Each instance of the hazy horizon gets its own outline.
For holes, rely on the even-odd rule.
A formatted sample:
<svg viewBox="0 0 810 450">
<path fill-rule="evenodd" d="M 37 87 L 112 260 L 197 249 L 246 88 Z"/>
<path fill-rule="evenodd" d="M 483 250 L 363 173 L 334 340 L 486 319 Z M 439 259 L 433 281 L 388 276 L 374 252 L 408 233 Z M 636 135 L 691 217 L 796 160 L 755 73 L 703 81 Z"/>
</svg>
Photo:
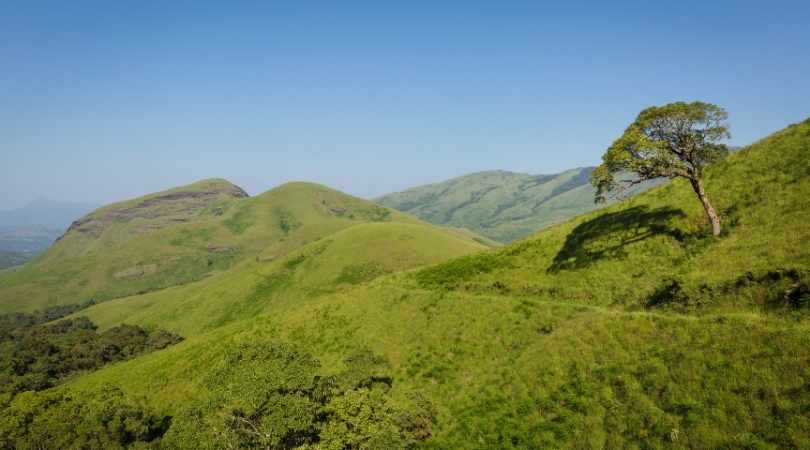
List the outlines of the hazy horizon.
<svg viewBox="0 0 810 450">
<path fill-rule="evenodd" d="M 254 195 L 290 180 L 313 181 L 365 199 L 478 171 L 497 169 L 541 174 L 598 164 L 603 151 L 644 107 L 681 100 L 707 100 L 729 111 L 733 145 L 745 145 L 810 115 L 810 88 L 804 79 L 810 70 L 810 16 L 810 6 L 800 2 L 770 2 L 767 8 L 735 2 L 661 4 L 649 9 L 641 3 L 542 6 L 533 2 L 513 2 L 508 5 L 465 2 L 390 4 L 359 2 L 349 4 L 209 3 L 181 4 L 23 2 L 0 6 L 0 58 L 10 63 L 0 78 L 0 210 L 15 209 L 39 198 L 60 202 L 103 204 L 213 177 L 226 178 Z"/>
</svg>

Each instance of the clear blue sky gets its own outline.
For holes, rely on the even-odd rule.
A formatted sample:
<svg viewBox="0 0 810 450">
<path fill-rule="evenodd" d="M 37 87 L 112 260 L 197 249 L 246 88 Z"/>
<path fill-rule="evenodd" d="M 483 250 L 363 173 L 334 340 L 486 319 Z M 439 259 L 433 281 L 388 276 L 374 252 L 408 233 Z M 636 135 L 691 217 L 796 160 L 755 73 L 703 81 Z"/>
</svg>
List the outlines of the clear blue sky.
<svg viewBox="0 0 810 450">
<path fill-rule="evenodd" d="M 210 177 L 225 177 L 256 194 L 288 180 L 314 180 L 356 195 L 369 197 L 478 170 L 495 169 L 545 173 L 598 163 L 602 152 L 643 107 L 672 101 L 701 99 L 722 105 L 729 111 L 734 144 L 745 144 L 810 115 L 810 2 L 757 1 L 595 2 L 489 1 L 288 1 L 22 1 L 0 2 L 0 209 L 15 207 L 38 197 L 104 203 Z"/>
</svg>

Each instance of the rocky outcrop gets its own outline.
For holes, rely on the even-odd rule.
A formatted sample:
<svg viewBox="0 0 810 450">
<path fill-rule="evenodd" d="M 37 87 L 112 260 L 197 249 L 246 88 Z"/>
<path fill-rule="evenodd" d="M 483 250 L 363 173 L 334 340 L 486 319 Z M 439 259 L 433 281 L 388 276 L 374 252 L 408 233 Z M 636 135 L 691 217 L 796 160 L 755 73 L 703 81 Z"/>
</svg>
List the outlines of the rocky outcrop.
<svg viewBox="0 0 810 450">
<path fill-rule="evenodd" d="M 208 183 L 203 189 L 190 189 L 196 185 L 191 185 L 188 190 L 182 188 L 163 193 L 156 194 L 131 201 L 112 205 L 102 208 L 72 223 L 68 230 L 57 241 L 72 233 L 80 233 L 96 238 L 100 237 L 110 226 L 116 223 L 124 223 L 137 219 L 143 219 L 144 223 L 138 225 L 135 229 L 136 234 L 149 233 L 172 225 L 189 221 L 198 215 L 216 201 L 225 198 L 232 198 L 236 199 L 250 197 L 247 193 L 238 186 L 225 182 Z"/>
</svg>

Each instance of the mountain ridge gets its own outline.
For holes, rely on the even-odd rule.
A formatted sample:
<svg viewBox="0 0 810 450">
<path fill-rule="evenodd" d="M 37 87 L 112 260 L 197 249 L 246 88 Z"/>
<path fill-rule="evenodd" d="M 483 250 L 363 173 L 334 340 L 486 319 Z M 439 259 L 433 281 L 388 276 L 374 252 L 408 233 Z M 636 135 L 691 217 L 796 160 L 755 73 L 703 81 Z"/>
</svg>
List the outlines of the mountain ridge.
<svg viewBox="0 0 810 450">
<path fill-rule="evenodd" d="M 590 175 L 595 167 L 578 167 L 554 174 L 539 175 L 501 170 L 491 170 L 475 172 L 439 182 L 419 186 L 379 197 L 374 200 L 381 204 L 414 215 L 433 224 L 466 228 L 476 233 L 502 243 L 508 243 L 528 236 L 541 229 L 603 206 L 594 202 L 595 191 L 590 182 Z M 629 197 L 659 184 L 664 180 L 656 180 L 638 185 L 624 193 L 624 197 Z"/>
<path fill-rule="evenodd" d="M 538 175 L 500 170 L 480 171 L 382 196 L 376 199 L 379 203 L 416 216 L 431 223 L 463 227 L 500 242 L 509 242 L 525 236 L 543 227 L 563 220 L 576 214 L 596 208 L 589 193 L 589 176 L 594 167 L 581 167 L 550 175 Z M 554 202 L 557 197 L 564 200 Z"/>
<path fill-rule="evenodd" d="M 415 218 L 315 183 L 303 182 L 286 183 L 253 197 L 237 186 L 223 179 L 208 179 L 104 206 L 76 221 L 52 247 L 33 262 L 15 271 L 4 273 L 0 279 L 0 310 L 15 309 L 15 298 L 25 298 L 28 309 L 93 300 L 100 301 L 130 296 L 196 281 L 253 258 L 269 261 L 283 257 L 298 248 L 356 224 L 370 222 L 394 222 L 426 224 Z M 487 240 L 468 234 L 443 229 L 446 238 L 459 238 L 485 248 Z"/>
</svg>

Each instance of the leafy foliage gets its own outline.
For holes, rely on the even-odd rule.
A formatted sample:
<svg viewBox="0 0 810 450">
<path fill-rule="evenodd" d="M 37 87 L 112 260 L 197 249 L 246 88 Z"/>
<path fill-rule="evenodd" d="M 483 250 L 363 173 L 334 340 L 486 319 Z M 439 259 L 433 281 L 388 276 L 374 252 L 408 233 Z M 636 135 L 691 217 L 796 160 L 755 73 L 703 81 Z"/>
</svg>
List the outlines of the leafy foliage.
<svg viewBox="0 0 810 450">
<path fill-rule="evenodd" d="M 123 449 L 134 448 L 141 449 L 158 448 L 159 439 L 169 427 L 169 417 L 158 415 L 145 405 L 142 399 L 135 399 L 128 397 L 115 387 L 106 386 L 89 392 L 54 391 L 38 392 L 25 392 L 15 397 L 0 413 L 0 448 L 11 450 L 68 449 Z"/>
<path fill-rule="evenodd" d="M 387 396 L 392 380 L 382 374 L 387 367 L 386 361 L 365 352 L 346 359 L 347 370 L 336 376 L 318 376 L 319 362 L 291 345 L 277 342 L 269 345 L 243 344 L 229 348 L 221 362 L 205 379 L 210 395 L 176 419 L 163 443 L 170 448 L 187 449 L 215 448 L 336 449 L 405 449 L 429 437 L 432 424 L 432 412 L 428 403 L 422 403 L 412 412 L 395 406 Z"/>
<path fill-rule="evenodd" d="M 31 390 L 42 390 L 56 385 L 59 381 L 76 373 L 96 369 L 107 363 L 127 359 L 145 352 L 161 349 L 181 341 L 182 337 L 161 330 L 150 332 L 138 326 L 120 325 L 100 333 L 96 332 L 96 326 L 86 317 L 70 318 L 47 324 L 42 322 L 59 318 L 79 308 L 70 306 L 59 306 L 34 314 L 11 314 L 0 316 L 0 391 L 0 395 L 12 396 L 20 392 Z"/>
<path fill-rule="evenodd" d="M 95 304 L 95 301 L 90 300 L 80 304 L 60 305 L 50 307 L 40 311 L 39 310 L 32 313 L 12 313 L 0 315 L 0 342 L 11 339 L 13 334 L 18 330 L 28 328 L 65 317 L 76 312 L 87 308 Z"/>
<path fill-rule="evenodd" d="M 662 177 L 671 178 L 681 177 L 689 179 L 701 177 L 705 166 L 722 158 L 729 150 L 718 142 L 729 137 L 726 112 L 718 106 L 701 102 L 677 102 L 659 107 L 651 107 L 642 111 L 637 118 L 608 149 L 603 157 L 603 164 L 596 168 L 592 175 L 593 184 L 597 187 L 596 200 L 604 201 L 607 194 L 623 182 L 631 184 Z M 638 174 L 639 180 L 617 180 L 616 175 L 627 172 Z"/>
<path fill-rule="evenodd" d="M 720 235 L 720 224 L 716 212 L 710 203 L 703 187 L 703 173 L 706 166 L 725 157 L 730 150 L 719 142 L 730 136 L 726 123 L 727 113 L 718 106 L 701 102 L 677 102 L 658 107 L 651 107 L 642 111 L 634 122 L 625 130 L 624 134 L 611 145 L 603 156 L 603 163 L 593 171 L 591 179 L 597 190 L 595 197 L 598 202 L 604 202 L 609 192 L 615 191 L 620 184 L 631 186 L 658 178 L 681 178 L 689 180 L 702 203 L 712 223 L 714 235 Z M 617 180 L 617 174 L 632 173 L 636 178 Z"/>
</svg>

